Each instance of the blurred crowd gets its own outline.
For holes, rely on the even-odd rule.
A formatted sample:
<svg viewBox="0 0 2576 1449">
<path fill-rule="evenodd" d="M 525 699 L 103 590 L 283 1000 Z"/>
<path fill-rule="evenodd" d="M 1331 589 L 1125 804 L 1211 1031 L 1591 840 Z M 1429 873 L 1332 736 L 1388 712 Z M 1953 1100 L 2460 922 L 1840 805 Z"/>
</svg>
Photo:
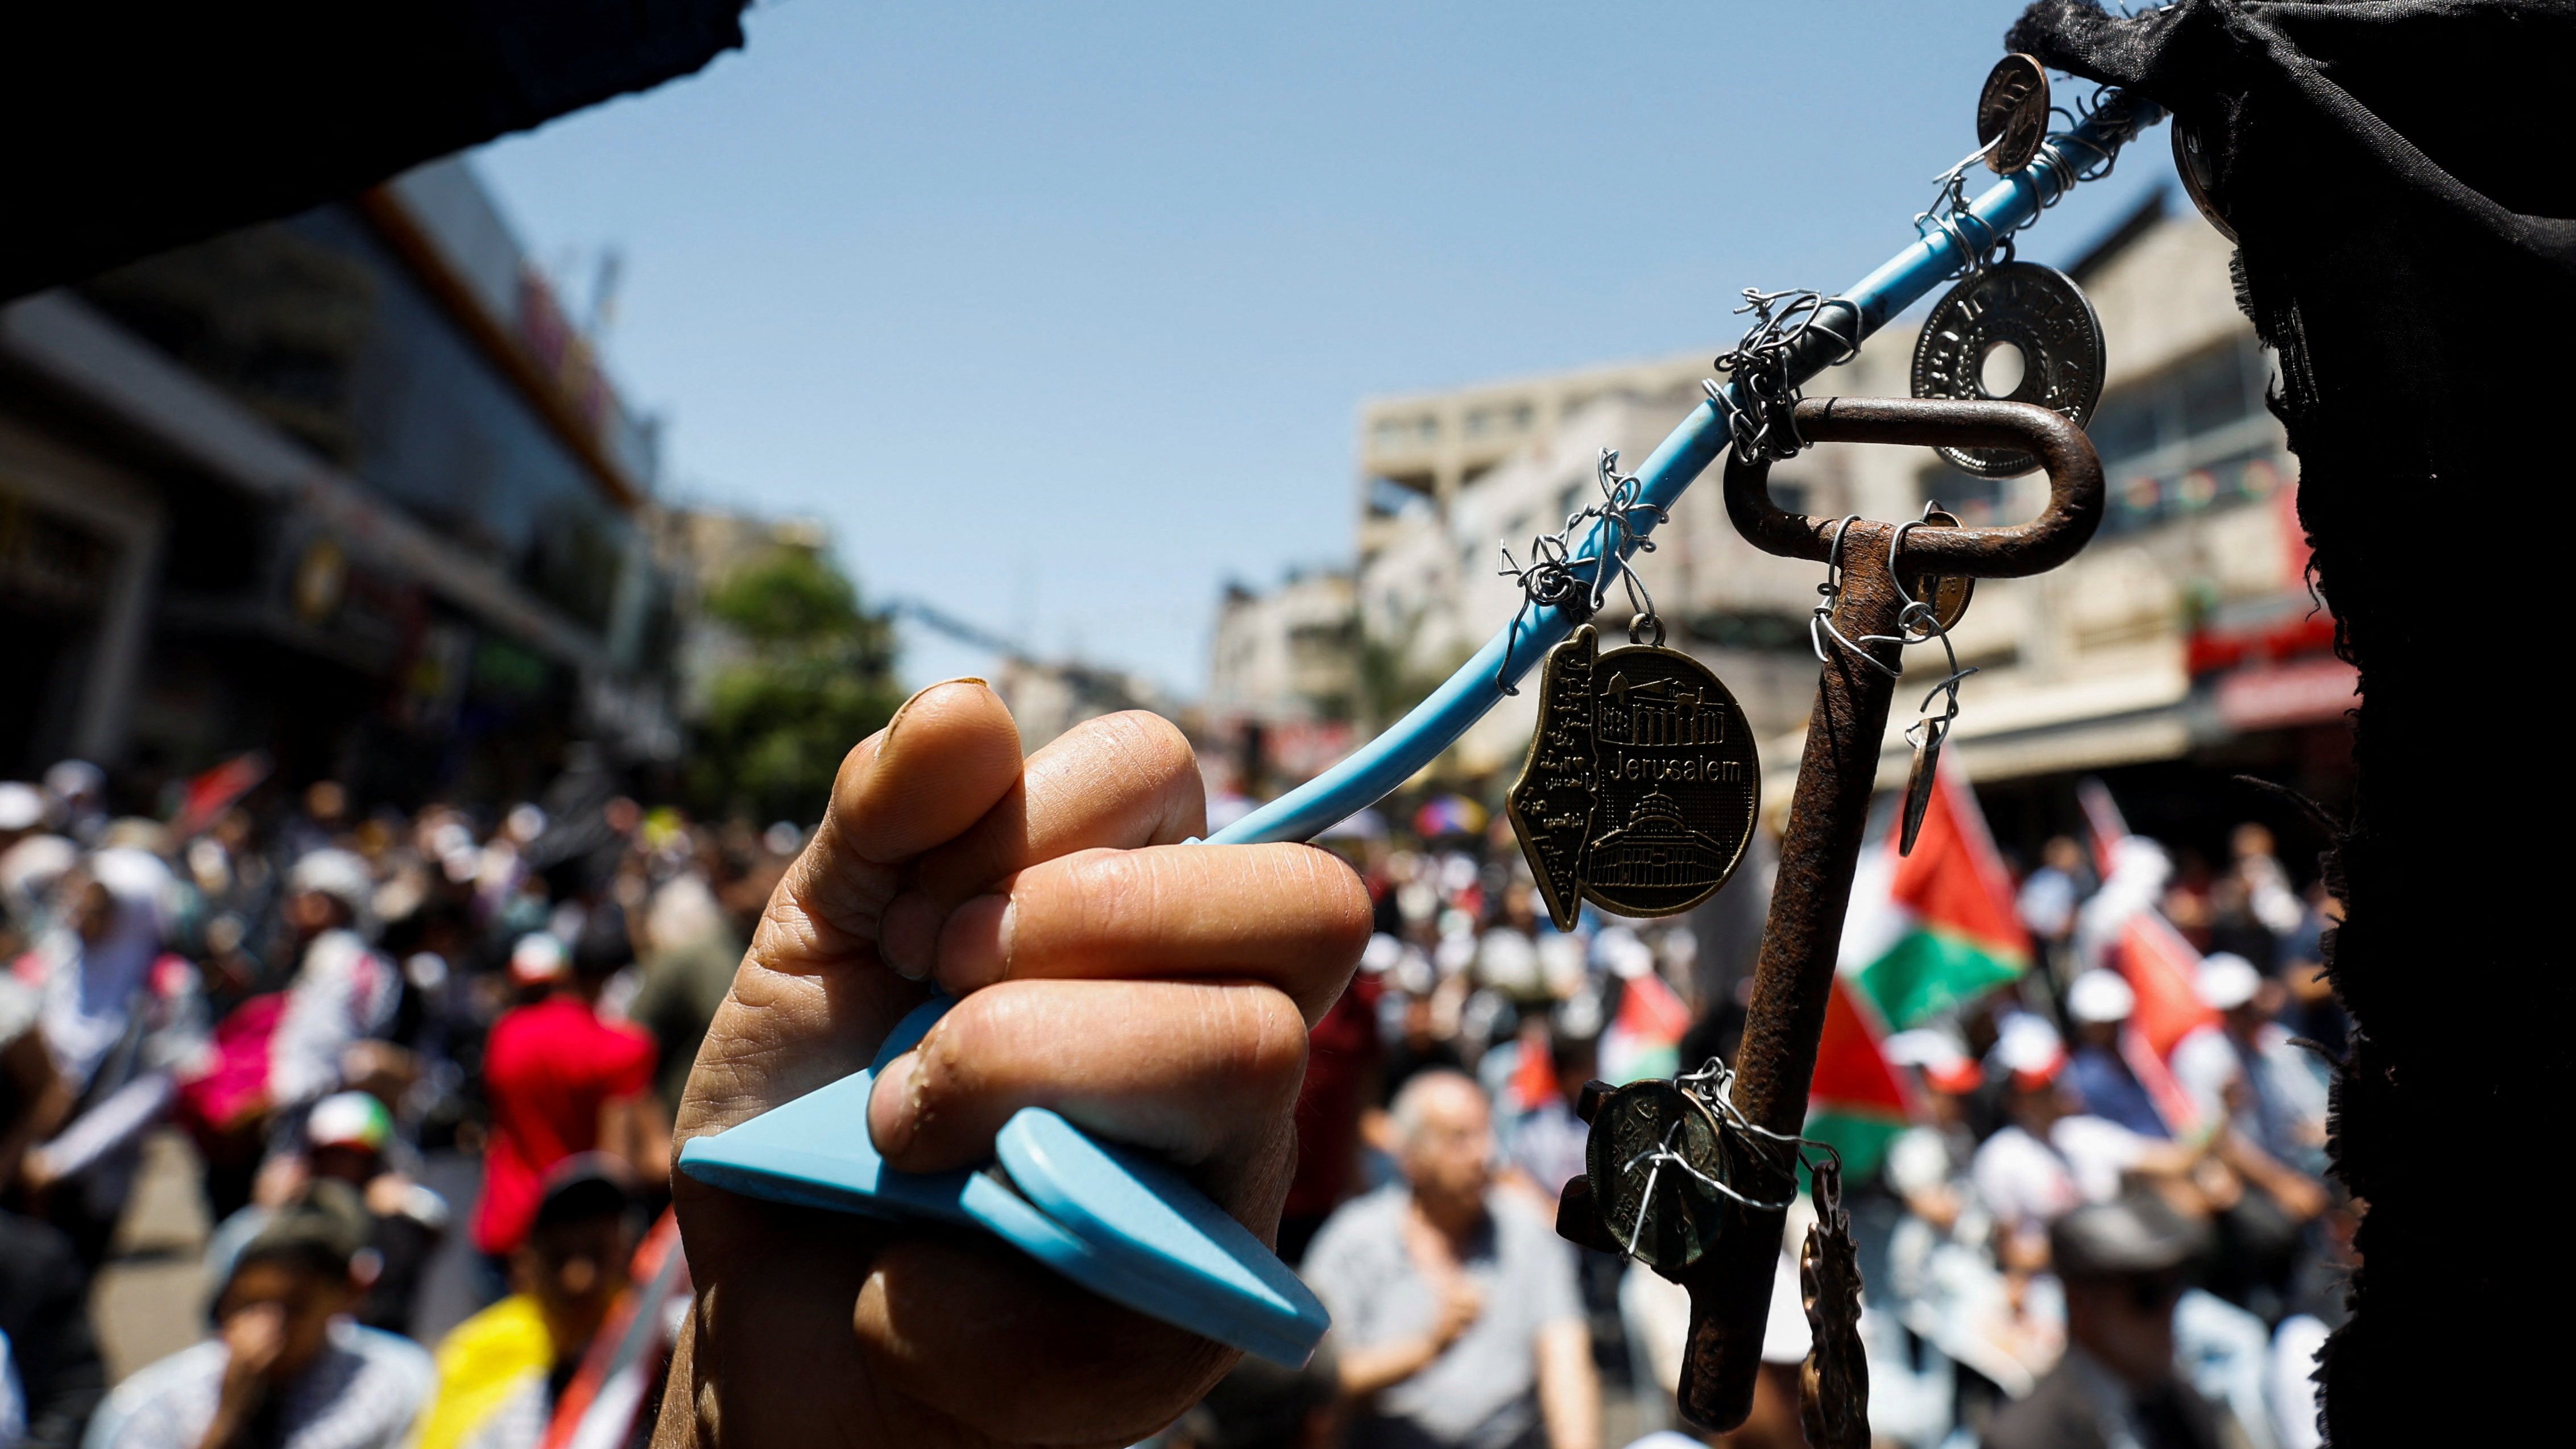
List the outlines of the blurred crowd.
<svg viewBox="0 0 2576 1449">
<path fill-rule="evenodd" d="M 586 1443 L 623 1443 L 643 1422 L 671 1302 L 687 1285 L 666 1216 L 670 1113 L 762 902 L 804 838 L 794 825 L 706 827 L 623 796 L 610 773 L 578 756 L 542 799 L 487 813 L 448 805 L 361 810 L 328 779 L 294 793 L 259 788 L 255 766 L 203 778 L 165 819 L 110 813 L 103 774 L 71 760 L 36 782 L 0 783 L 0 1243 L 0 1445 L 531 1445 L 582 1428 Z M 209 1214 L 204 1341 L 109 1385 L 89 1315 L 90 1285 L 110 1254 L 155 1129 L 185 1134 Z M 427 1182 L 433 1160 L 467 1164 L 444 1195 Z"/>
<path fill-rule="evenodd" d="M 640 1443 L 688 1272 L 666 1213 L 671 1110 L 763 901 L 804 838 L 797 826 L 707 825 L 626 797 L 612 773 L 579 760 L 539 799 L 502 809 L 361 807 L 329 780 L 293 792 L 217 780 L 155 818 L 111 813 L 100 772 L 72 761 L 0 797 L 0 1445 L 498 1445 Z M 1874 1438 L 1883 1444 L 2303 1449 L 2317 1442 L 2309 1365 L 2341 1311 L 2356 1206 L 2324 1181 L 2325 1061 L 2345 1030 L 2316 965 L 2334 902 L 2294 888 L 2267 834 L 2249 825 L 2216 867 L 2132 837 L 2054 841 L 2012 881 L 2030 969 L 1875 1041 L 1908 1109 L 1851 1168 Z M 1582 1085 L 1672 1076 L 1735 1053 L 1749 998 L 1748 962 L 1713 919 L 1549 921 L 1508 827 L 1450 796 L 1393 825 L 1370 813 L 1326 839 L 1367 883 L 1377 924 L 1354 985 L 1314 1028 L 1280 1248 L 1332 1310 L 1336 1328 L 1302 1371 L 1249 1361 L 1162 1438 L 1173 1449 L 1502 1449 L 1684 1443 L 1674 1403 L 1689 1315 L 1679 1287 L 1554 1234 L 1557 1196 L 1586 1166 Z M 201 1342 L 109 1384 L 88 1312 L 154 1132 L 185 1134 L 212 1219 Z M 1796 1373 L 1809 1341 L 1791 1256 L 1814 1207 L 1792 1208 L 1753 1417 L 1727 1444 L 1801 1444 Z M 1766 890 L 1758 854 L 1738 890 Z"/>
<path fill-rule="evenodd" d="M 2319 1442 L 2311 1374 L 2319 1344 L 2341 1319 L 2357 1206 L 2324 1180 L 2328 1064 L 2348 1029 L 2321 975 L 2321 941 L 2338 908 L 2319 886 L 2295 890 L 2267 830 L 2244 825 L 2221 865 L 2119 831 L 2051 840 L 2027 868 L 2013 861 L 2002 911 L 2027 938 L 2029 969 L 1874 1041 L 1908 1108 L 1876 1141 L 1846 1142 L 1847 1206 L 1860 1247 L 1873 1440 L 1886 1445 L 2036 1449 L 2307 1449 Z M 1359 868 L 1378 907 L 1378 930 L 1353 989 L 1317 1029 L 1300 1119 L 1302 1158 L 1281 1245 L 1336 1316 L 1326 1353 L 1300 1375 L 1251 1363 L 1169 1436 L 1196 1449 L 1351 1446 L 1591 1449 L 1610 1421 L 1642 1431 L 1637 1449 L 1803 1445 L 1797 1372 L 1811 1345 L 1794 1254 L 1816 1209 L 1803 1194 L 1790 1210 L 1752 1418 L 1714 1441 L 1686 1431 L 1673 1402 L 1689 1328 L 1687 1294 L 1641 1266 L 1567 1244 L 1552 1232 L 1559 1191 L 1586 1166 L 1575 1100 L 1587 1079 L 1621 1083 L 1734 1058 L 1750 997 L 1749 961 L 1721 958 L 1742 917 L 1643 923 L 1584 912 L 1572 933 L 1548 925 L 1509 830 L 1460 800 L 1428 805 L 1401 834 L 1372 819 L 1331 842 Z M 1768 890 L 1758 858 L 1735 889 Z"/>
</svg>

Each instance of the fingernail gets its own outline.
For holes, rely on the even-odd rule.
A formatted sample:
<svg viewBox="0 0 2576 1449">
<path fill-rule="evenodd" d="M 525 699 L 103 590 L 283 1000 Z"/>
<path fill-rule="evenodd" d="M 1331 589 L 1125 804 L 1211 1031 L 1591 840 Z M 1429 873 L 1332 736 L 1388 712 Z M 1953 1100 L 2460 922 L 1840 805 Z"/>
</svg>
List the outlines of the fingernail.
<svg viewBox="0 0 2576 1449">
<path fill-rule="evenodd" d="M 960 996 L 1002 980 L 1009 974 L 1017 907 L 1009 895 L 990 894 L 969 899 L 954 910 L 940 931 L 936 954 L 938 979 L 943 989 Z"/>
<path fill-rule="evenodd" d="M 934 902 L 924 891 L 907 888 L 890 901 L 881 915 L 879 930 L 879 954 L 884 963 L 905 979 L 920 980 L 928 976 L 936 960 L 940 917 Z"/>
<path fill-rule="evenodd" d="M 916 1133 L 919 1110 L 919 1088 L 916 1080 L 921 1055 L 918 1048 L 901 1054 L 884 1069 L 872 1090 L 869 1105 L 869 1128 L 872 1141 L 880 1155 L 891 1158 L 908 1149 Z"/>
<path fill-rule="evenodd" d="M 912 706 L 931 693 L 954 684 L 970 684 L 990 689 L 989 683 L 981 677 L 962 676 L 940 681 L 919 689 L 903 703 L 889 720 L 885 728 L 885 741 L 890 745 L 898 727 Z"/>
</svg>

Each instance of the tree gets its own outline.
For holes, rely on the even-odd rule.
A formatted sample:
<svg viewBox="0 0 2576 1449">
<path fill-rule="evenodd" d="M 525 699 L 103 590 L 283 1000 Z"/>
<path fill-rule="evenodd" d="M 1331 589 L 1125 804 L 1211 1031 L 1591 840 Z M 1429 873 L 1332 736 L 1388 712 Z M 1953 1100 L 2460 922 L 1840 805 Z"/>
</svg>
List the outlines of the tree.
<svg viewBox="0 0 2576 1449">
<path fill-rule="evenodd" d="M 894 677 L 895 639 L 889 615 L 863 609 L 856 586 L 820 549 L 781 545 L 734 572 L 707 600 L 707 615 L 739 636 L 745 656 L 715 676 L 690 769 L 692 787 L 708 809 L 809 822 L 820 820 L 838 765 L 850 747 L 884 725 L 903 697 Z"/>
</svg>

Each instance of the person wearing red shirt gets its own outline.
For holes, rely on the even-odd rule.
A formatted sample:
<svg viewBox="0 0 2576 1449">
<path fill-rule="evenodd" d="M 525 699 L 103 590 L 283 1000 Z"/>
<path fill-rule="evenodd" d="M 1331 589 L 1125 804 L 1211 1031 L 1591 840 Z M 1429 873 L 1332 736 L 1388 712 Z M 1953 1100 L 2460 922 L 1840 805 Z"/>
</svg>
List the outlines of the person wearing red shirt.
<svg viewBox="0 0 2576 1449">
<path fill-rule="evenodd" d="M 567 964 L 555 955 L 556 987 L 544 1000 L 506 1012 L 490 1032 L 483 1071 L 491 1118 L 483 1188 L 473 1228 L 476 1246 L 486 1255 L 506 1256 L 525 1239 L 538 1206 L 544 1172 L 566 1157 L 598 1149 L 623 1159 L 648 1183 L 666 1180 L 669 1156 L 668 1121 L 650 1090 L 658 1052 L 651 1036 L 633 1026 L 601 1020 L 595 1007 L 602 985 L 633 956 L 621 911 L 606 905 L 586 927 Z"/>
</svg>

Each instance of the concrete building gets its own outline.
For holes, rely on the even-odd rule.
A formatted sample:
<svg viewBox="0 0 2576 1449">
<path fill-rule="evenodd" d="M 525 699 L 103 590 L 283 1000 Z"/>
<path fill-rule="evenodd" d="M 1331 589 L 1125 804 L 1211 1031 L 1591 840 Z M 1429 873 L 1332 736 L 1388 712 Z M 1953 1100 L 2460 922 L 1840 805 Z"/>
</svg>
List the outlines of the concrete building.
<svg viewBox="0 0 2576 1449">
<path fill-rule="evenodd" d="M 1608 365 L 1558 374 L 1480 384 L 1450 391 L 1403 395 L 1366 401 L 1360 409 L 1357 453 L 1361 491 L 1360 555 L 1363 560 L 1404 531 L 1395 521 L 1415 498 L 1445 510 L 1461 491 L 1525 447 L 1546 447 L 1567 421 L 1598 399 L 1615 396 L 1697 398 L 1699 379 L 1708 373 L 1707 357 L 1695 354 L 1653 361 Z"/>
<path fill-rule="evenodd" d="M 1307 779 L 1352 747 L 1355 718 L 1364 707 L 1367 684 L 1353 578 L 1347 571 L 1296 572 L 1267 593 L 1231 584 L 1220 605 L 1203 724 L 1206 736 L 1234 762 L 1237 787 L 1248 793 Z"/>
<path fill-rule="evenodd" d="M 2306 591 L 2283 433 L 2262 402 L 2272 365 L 2233 302 L 2226 243 L 2195 215 L 2168 216 L 2159 196 L 2071 268 L 2094 302 L 2107 340 L 2106 392 L 2089 427 L 2112 490 L 2106 523 L 2078 560 L 2040 579 L 1982 582 L 1956 637 L 1963 664 L 1976 665 L 1952 741 L 2007 835 L 2062 827 L 2076 773 L 2124 772 L 2141 828 L 2158 826 L 2155 813 L 2244 769 L 2333 800 L 2349 772 L 2340 713 L 2352 705 L 2353 673 L 2329 654 L 2330 625 Z M 1596 460 L 1609 447 L 1634 467 L 1700 399 L 1707 355 L 1364 404 L 1356 578 L 1361 654 L 1399 682 L 1388 707 L 1418 698 L 1512 617 L 1520 592 L 1499 570 L 1502 543 L 1525 563 L 1529 540 L 1596 495 Z M 1730 685 L 1763 735 L 1767 801 L 1785 805 L 1816 675 L 1806 627 L 1821 569 L 1754 551 L 1726 521 L 1714 470 L 1684 496 L 1638 568 L 1677 644 L 1702 656 Z M 1983 481 L 1951 469 L 1929 450 L 1827 445 L 1776 466 L 1772 488 L 1785 507 L 1823 516 L 1914 517 L 1934 498 L 1972 524 L 2031 517 L 2046 494 L 2042 476 Z M 1519 767 L 1534 719 L 1528 690 L 1494 711 L 1434 768 L 1455 779 L 1492 779 Z M 1856 361 L 1810 382 L 1808 395 L 1906 395 L 1914 335 L 1910 323 L 1878 334 Z M 1912 649 L 1881 781 L 1899 785 L 1911 754 L 1897 734 L 1940 667 L 1937 648 Z M 1602 623 L 1613 634 L 1627 607 L 1615 596 Z"/>
<path fill-rule="evenodd" d="M 117 768 L 144 789 L 248 748 L 269 749 L 288 781 L 335 773 L 372 799 L 454 788 L 499 793 L 532 789 L 575 735 L 631 760 L 678 750 L 666 683 L 672 595 L 640 525 L 656 474 L 654 426 L 624 406 L 468 168 L 453 159 L 422 168 L 354 199 L 201 243 L 0 309 L 0 666 L 0 774 L 19 775 L 71 754 Z"/>
</svg>

